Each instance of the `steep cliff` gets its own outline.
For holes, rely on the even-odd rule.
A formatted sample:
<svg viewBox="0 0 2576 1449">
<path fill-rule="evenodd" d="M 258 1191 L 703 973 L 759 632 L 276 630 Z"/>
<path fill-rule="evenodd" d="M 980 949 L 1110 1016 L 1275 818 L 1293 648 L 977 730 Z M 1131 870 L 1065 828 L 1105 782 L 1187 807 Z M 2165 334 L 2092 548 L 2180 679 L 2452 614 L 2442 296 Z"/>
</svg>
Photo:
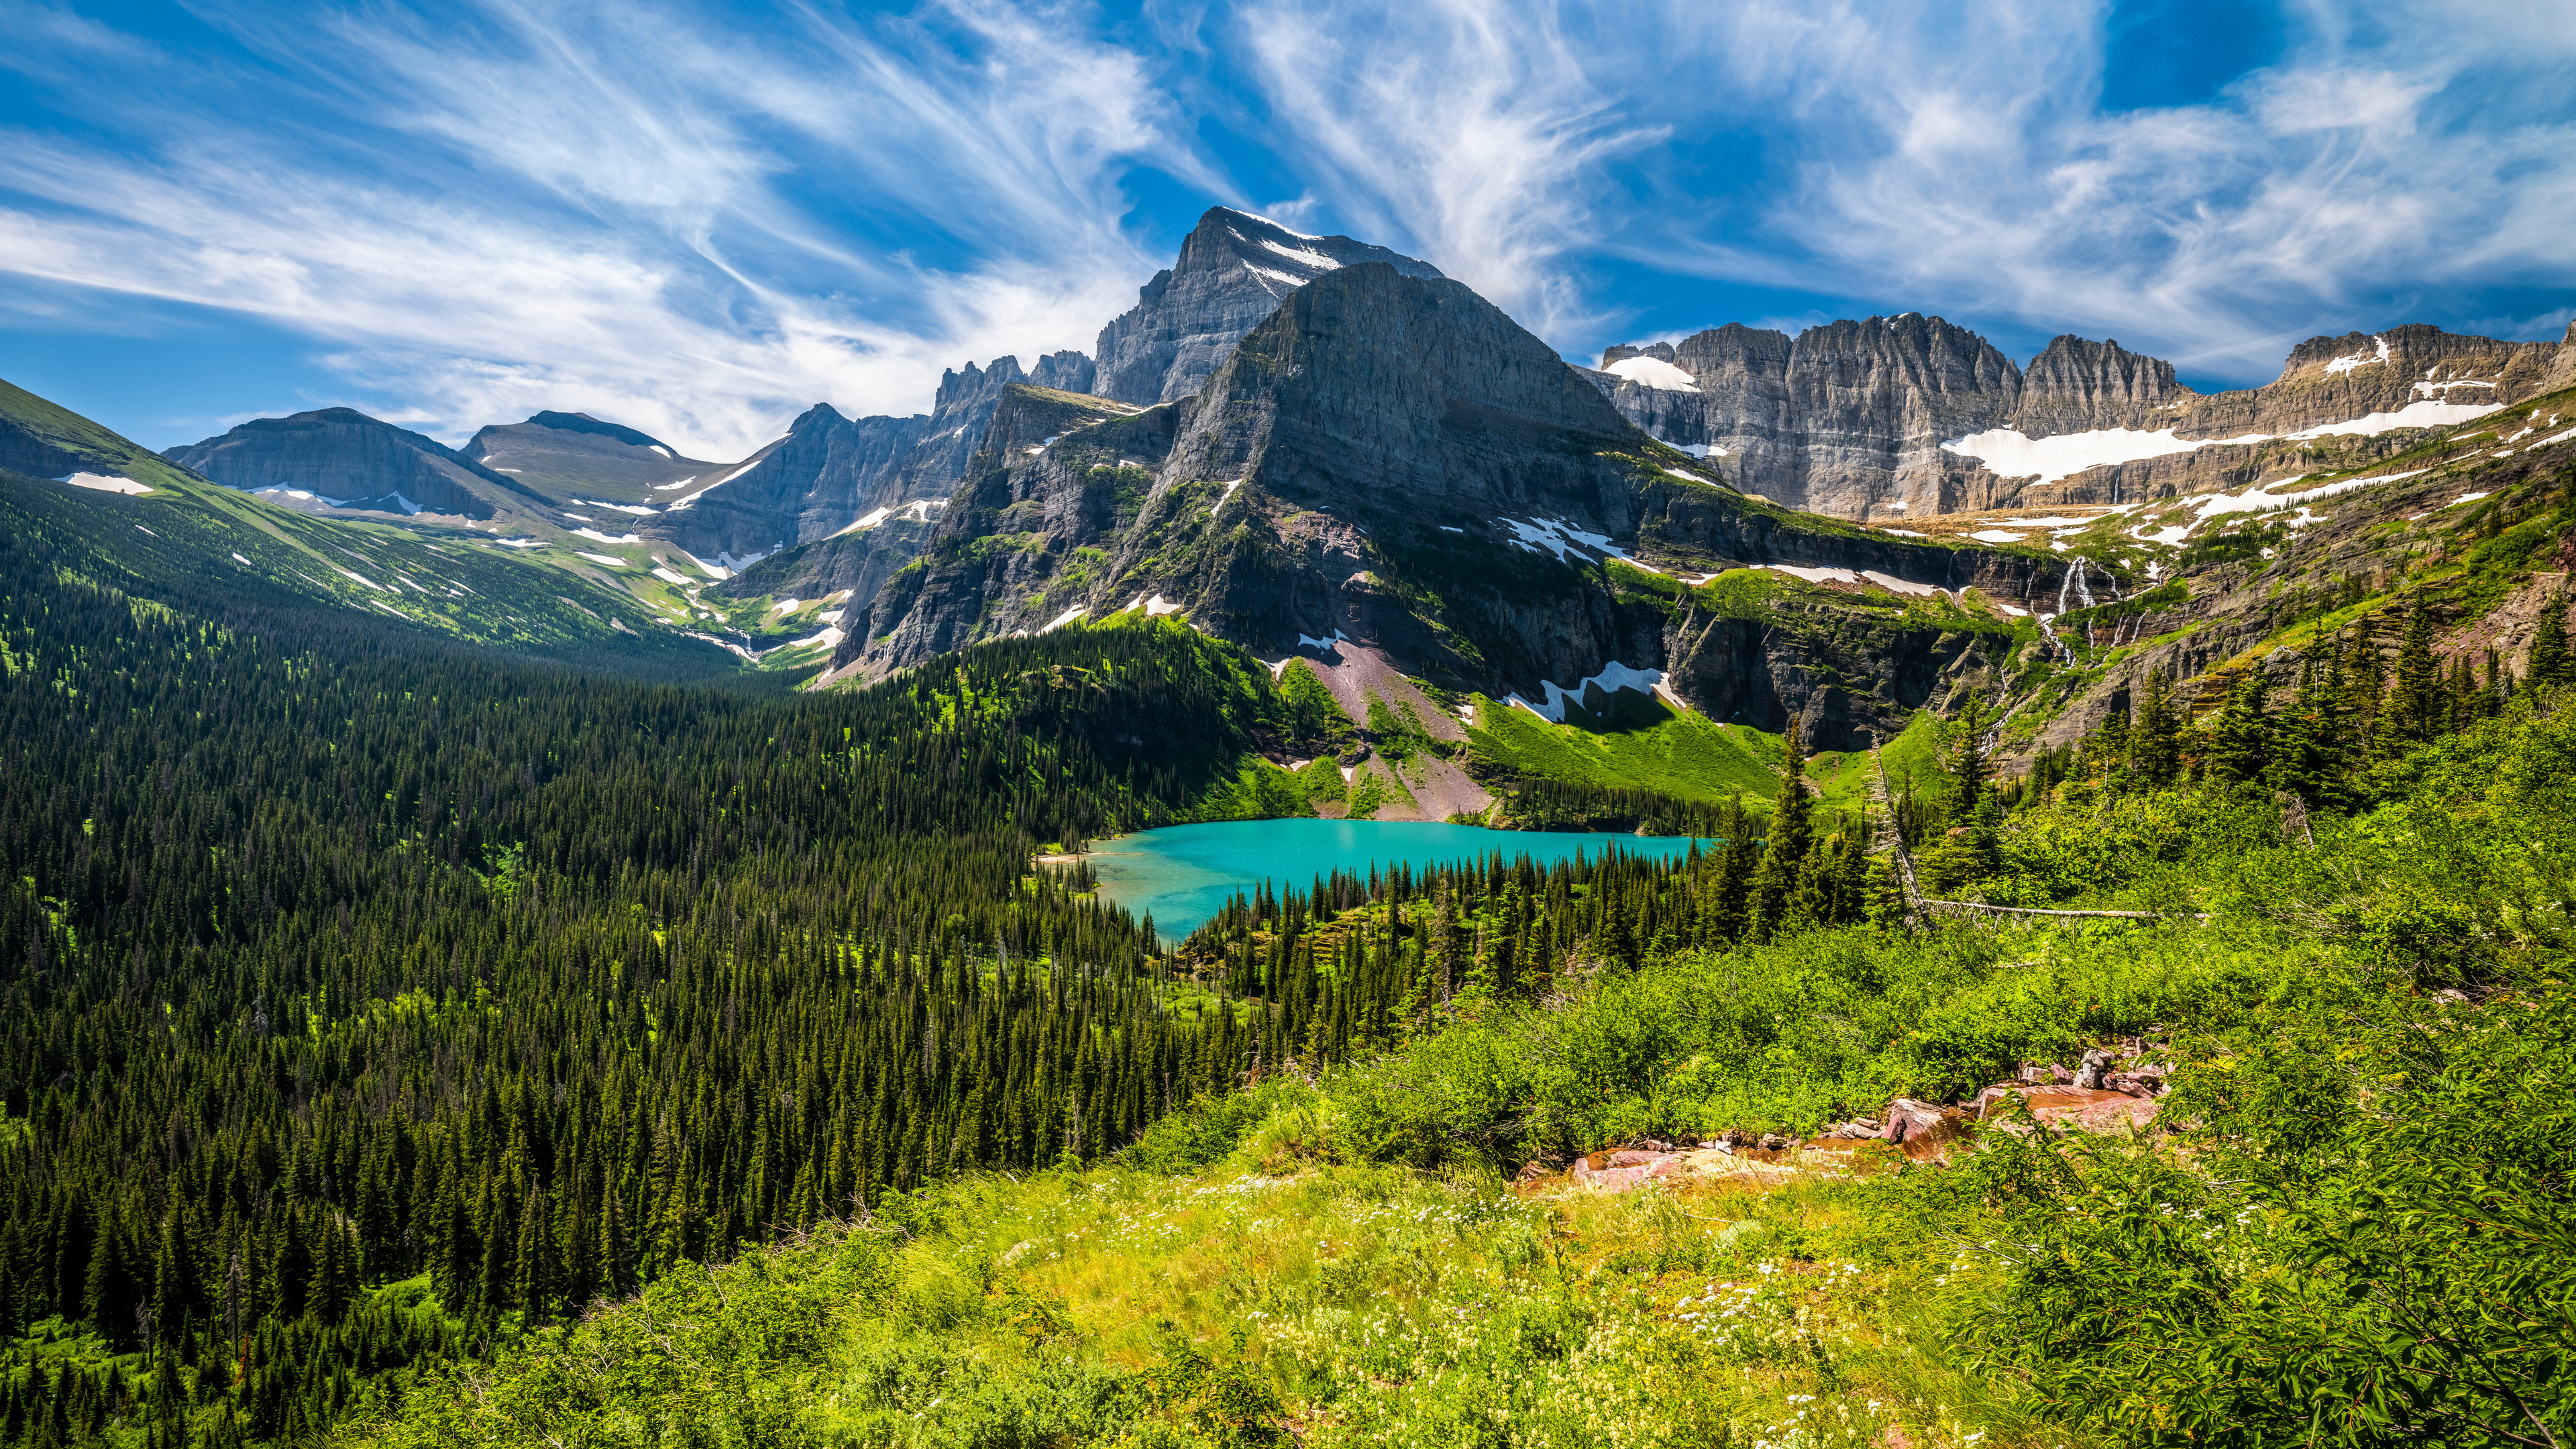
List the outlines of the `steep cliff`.
<svg viewBox="0 0 2576 1449">
<path fill-rule="evenodd" d="M 1627 418 L 1670 444 L 1726 460 L 1741 486 L 1783 503 L 1841 516 L 1885 519 L 2008 506 L 2138 501 L 2140 485 L 2185 494 L 2229 486 L 2271 461 L 2311 444 L 2345 452 L 2387 451 L 2351 440 L 2450 424 L 2576 381 L 2576 344 L 2514 344 L 2412 324 L 2377 333 L 2312 339 L 2295 347 L 2278 380 L 2259 388 L 2203 395 L 2177 383 L 2172 364 L 2106 342 L 2061 335 L 2023 370 L 1972 333 L 1913 315 L 1815 327 L 1797 336 L 1729 324 L 1670 344 L 1610 347 L 1592 378 Z"/>
<path fill-rule="evenodd" d="M 165 457 L 219 484 L 248 491 L 275 489 L 305 494 L 336 507 L 403 513 L 429 512 L 488 520 L 504 507 L 547 506 L 551 500 L 431 439 L 346 408 L 332 408 L 243 423 L 222 436 L 167 451 Z"/>
<path fill-rule="evenodd" d="M 1172 616 L 1270 657 L 1304 656 L 1350 703 L 1411 697 L 1406 675 L 1443 689 L 1522 697 L 1552 716 L 1673 668 L 1672 697 L 1775 728 L 1790 713 L 1809 715 L 1841 744 L 1892 726 L 2003 617 L 1967 604 L 1967 587 L 2015 599 L 2054 589 L 2063 566 L 2047 556 L 1911 541 L 1809 518 L 1743 497 L 1685 455 L 1654 445 L 1546 346 L 1462 285 L 1365 263 L 1336 269 L 1301 289 L 1243 339 L 1196 397 L 1056 436 L 1029 389 L 1002 403 L 984 450 L 918 563 L 894 576 L 835 659 L 835 673 L 880 676 L 977 639 L 1135 611 Z M 1758 588 L 1707 592 L 1721 575 L 1773 565 Z"/>
<path fill-rule="evenodd" d="M 872 513 L 924 502 L 943 502 L 957 486 L 985 439 L 994 411 L 1008 391 L 1027 382 L 1070 393 L 1089 380 L 1090 360 L 1070 350 L 1042 358 L 1033 380 L 1010 355 L 943 373 L 930 416 L 847 418 L 823 403 L 798 418 L 784 439 L 677 498 L 663 515 L 639 523 L 639 532 L 675 543 L 703 558 L 745 561 L 839 533 Z"/>
<path fill-rule="evenodd" d="M 577 413 L 539 412 L 520 424 L 484 426 L 459 452 L 464 459 L 509 476 L 562 504 L 584 499 L 643 504 L 663 501 L 722 464 L 684 458 L 669 446 L 637 430 Z"/>
<path fill-rule="evenodd" d="M 1195 394 L 1243 335 L 1272 313 L 1289 292 L 1338 266 L 1381 261 L 1411 276 L 1435 278 L 1441 274 L 1428 264 L 1351 238 L 1307 236 L 1251 214 L 1220 207 L 1208 210 L 1184 242 L 1174 267 L 1160 272 L 1140 290 L 1138 305 L 1102 328 L 1096 347 L 1096 379 L 1090 391 L 1139 406 L 1174 400 Z"/>
</svg>

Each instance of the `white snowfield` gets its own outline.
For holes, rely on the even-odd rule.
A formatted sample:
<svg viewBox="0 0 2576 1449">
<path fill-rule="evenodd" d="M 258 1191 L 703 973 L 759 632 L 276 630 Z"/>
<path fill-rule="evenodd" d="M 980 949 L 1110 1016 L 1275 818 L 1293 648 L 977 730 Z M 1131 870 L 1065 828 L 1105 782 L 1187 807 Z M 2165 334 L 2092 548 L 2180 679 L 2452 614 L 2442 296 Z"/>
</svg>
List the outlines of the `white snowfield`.
<svg viewBox="0 0 2576 1449">
<path fill-rule="evenodd" d="M 1812 583 L 1875 584 L 1892 592 L 1920 596 L 1946 595 L 1949 591 L 1940 586 L 1903 579 L 1874 570 L 1864 571 L 1846 569 L 1818 568 L 1773 564 L 1757 566 L 1790 575 Z M 1698 582 L 1704 582 L 1717 576 L 1712 573 Z"/>
<path fill-rule="evenodd" d="M 152 489 L 128 477 L 85 472 L 75 472 L 54 480 L 74 487 L 137 496 L 152 493 Z"/>
<path fill-rule="evenodd" d="M 1695 393 L 1699 392 L 1694 377 L 1690 373 L 1676 365 L 1651 356 L 1639 356 L 1625 358 L 1600 370 L 1624 379 L 1660 389 Z"/>
<path fill-rule="evenodd" d="M 795 641 L 781 647 L 790 648 L 804 648 L 820 645 L 826 647 L 837 647 L 844 637 L 844 631 L 836 626 L 826 628 L 814 635 L 804 639 Z"/>
<path fill-rule="evenodd" d="M 1339 268 L 1343 264 L 1328 255 L 1316 251 L 1289 247 L 1265 238 L 1259 243 L 1263 248 L 1297 264 L 1315 269 L 1320 272 Z M 1238 239 L 1242 239 L 1240 233 L 1236 233 Z"/>
<path fill-rule="evenodd" d="M 691 477 L 682 479 L 675 482 L 661 485 L 654 485 L 654 491 L 676 491 L 683 488 L 696 481 L 696 477 L 701 475 L 694 475 Z"/>
<path fill-rule="evenodd" d="M 578 557 L 609 567 L 626 567 L 626 562 L 619 558 L 583 551 L 576 551 Z"/>
<path fill-rule="evenodd" d="M 1607 535 L 1587 532 L 1562 519 L 1534 518 L 1526 522 L 1502 516 L 1494 521 L 1515 535 L 1510 541 L 1515 546 L 1534 553 L 1543 551 L 1551 553 L 1561 562 L 1567 561 L 1569 550 L 1577 551 L 1576 562 L 1592 562 L 1580 556 L 1580 550 L 1589 550 L 1604 556 L 1634 563 L 1626 551 L 1612 544 Z"/>
<path fill-rule="evenodd" d="M 1942 450 L 1983 461 L 1998 477 L 2038 476 L 2040 483 L 2051 483 L 2093 467 L 2187 452 L 2210 446 L 2247 445 L 2279 440 L 2302 441 L 2333 435 L 2375 436 L 2396 429 L 2447 426 L 2472 420 L 2500 410 L 2502 406 L 2418 400 L 2394 412 L 2377 412 L 2360 418 L 2320 424 L 2286 435 L 2251 434 L 2228 438 L 2180 439 L 2172 428 L 2150 432 L 2132 429 L 2104 429 L 2032 439 L 2013 429 L 1996 429 L 1941 442 Z"/>
<path fill-rule="evenodd" d="M 1144 607 L 1149 617 L 1157 617 L 1180 612 L 1182 606 L 1167 600 L 1157 593 L 1145 602 Z"/>
<path fill-rule="evenodd" d="M 1066 626 L 1081 618 L 1085 612 L 1085 606 L 1077 604 L 1057 616 L 1041 628 L 1040 633 L 1049 632 Z"/>
<path fill-rule="evenodd" d="M 1996 429 L 1941 442 L 1942 450 L 1982 460 L 1998 476 L 2010 478 L 2037 474 L 2042 483 L 2049 483 L 2099 465 L 2134 461 L 2188 451 L 2215 444 L 2239 444 L 2269 440 L 2262 434 L 2229 439 L 2183 440 L 2169 428 L 2153 432 L 2130 429 L 2104 429 L 2032 439 L 2013 429 Z"/>
<path fill-rule="evenodd" d="M 891 507 L 881 506 L 861 516 L 838 532 L 842 534 L 865 530 L 879 525 L 894 511 Z"/>
<path fill-rule="evenodd" d="M 1632 689 L 1662 697 L 1676 708 L 1687 711 L 1688 707 L 1666 687 L 1666 674 L 1659 670 L 1633 668 L 1613 659 L 1605 664 L 1600 672 L 1579 682 L 1570 689 L 1546 680 L 1540 681 L 1546 704 L 1533 703 L 1515 692 L 1506 697 L 1505 703 L 1525 709 L 1552 722 L 1563 723 L 1568 703 L 1579 704 L 1586 691 L 1597 684 L 1606 692 Z"/>
<path fill-rule="evenodd" d="M 2013 544 L 2021 542 L 2025 535 L 1997 528 L 1992 528 L 1973 532 L 1967 535 L 1970 539 L 1993 544 Z"/>
<path fill-rule="evenodd" d="M 637 544 L 643 541 L 640 536 L 632 533 L 616 536 L 612 536 L 593 528 L 584 527 L 573 531 L 576 535 L 611 544 Z"/>
<path fill-rule="evenodd" d="M 2387 363 L 2391 351 L 2383 336 L 2374 336 L 2375 350 L 2373 354 L 2356 353 L 2337 357 L 2326 365 L 2325 370 L 2329 375 L 2348 373 L 2362 366 Z"/>
<path fill-rule="evenodd" d="M 2178 544 L 2201 523 L 2217 517 L 2299 507 L 2303 515 L 2307 512 L 2302 505 L 2357 489 L 2411 478 L 2431 470 L 2423 468 L 2397 473 L 2341 480 L 2309 489 L 2284 492 L 2278 491 L 2304 481 L 2306 474 L 2255 485 L 2239 493 L 2206 495 L 2188 502 L 2196 516 L 2190 520 L 2161 529 L 2134 531 L 2133 536 L 2148 542 Z M 2315 522 L 2315 518 L 2303 518 L 2293 522 Z"/>
<path fill-rule="evenodd" d="M 656 566 L 651 571 L 654 576 L 676 585 L 687 585 L 692 581 L 685 576 L 664 566 Z"/>
</svg>

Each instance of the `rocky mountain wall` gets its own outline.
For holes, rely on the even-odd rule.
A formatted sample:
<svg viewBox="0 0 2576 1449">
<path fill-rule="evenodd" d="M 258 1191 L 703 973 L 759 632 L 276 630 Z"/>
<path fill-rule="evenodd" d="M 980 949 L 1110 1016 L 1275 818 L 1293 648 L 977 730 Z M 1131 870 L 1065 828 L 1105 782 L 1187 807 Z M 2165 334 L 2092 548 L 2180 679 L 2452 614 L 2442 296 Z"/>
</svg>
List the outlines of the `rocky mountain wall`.
<svg viewBox="0 0 2576 1449">
<path fill-rule="evenodd" d="M 496 497 L 508 497 L 542 506 L 550 502 L 521 484 L 430 439 L 347 408 L 331 408 L 247 422 L 218 437 L 167 451 L 163 456 L 221 485 L 252 491 L 273 487 L 304 491 L 349 507 L 388 511 L 425 511 L 481 519 L 496 515 Z"/>
<path fill-rule="evenodd" d="M 1381 261 L 1411 275 L 1436 278 L 1441 274 L 1427 263 L 1347 237 L 1310 237 L 1251 214 L 1220 207 L 1207 211 L 1184 242 L 1175 266 L 1159 273 L 1140 289 L 1138 306 L 1104 326 L 1095 345 L 1096 378 L 1090 391 L 1139 406 L 1171 401 L 1195 394 L 1245 334 L 1271 314 L 1291 291 L 1338 266 Z"/>
<path fill-rule="evenodd" d="M 1003 402 L 969 476 L 919 562 L 892 578 L 834 659 L 834 674 L 879 677 L 975 640 L 1135 610 L 1174 617 L 1271 658 L 1302 654 L 1334 673 L 1373 661 L 1449 688 L 1545 700 L 1595 678 L 1672 667 L 1678 698 L 1775 727 L 1792 712 L 1814 720 L 1838 746 L 1893 727 L 1976 647 L 1909 614 L 1899 597 L 1853 579 L 1853 595 L 1820 594 L 1813 628 L 1713 620 L 1614 557 L 1631 553 L 1670 573 L 1774 562 L 1816 569 L 1870 569 L 1913 582 L 1909 597 L 1973 585 L 2010 600 L 2054 591 L 2061 564 L 2043 556 L 1904 539 L 1826 523 L 1747 499 L 1633 429 L 1598 389 L 1485 300 L 1455 283 L 1361 263 L 1320 275 L 1246 335 L 1194 398 L 1065 432 L 1038 414 L 1046 396 L 1025 390 Z M 1965 373 L 1994 363 L 1971 352 L 1943 358 Z"/>
<path fill-rule="evenodd" d="M 2108 430 L 2171 434 L 2176 442 L 2244 438 L 2266 440 L 2382 415 L 2386 426 L 2430 427 L 2459 417 L 2417 404 L 2502 405 L 2576 383 L 2576 342 L 2520 344 L 2452 334 L 2421 323 L 2300 343 L 2273 384 L 2204 396 L 2178 384 L 2172 364 L 2106 342 L 2061 335 L 2023 370 L 1974 335 L 1932 317 L 1833 322 L 1792 337 L 1731 323 L 1672 343 L 1609 347 L 1592 379 L 1627 419 L 1666 442 L 1724 459 L 1741 487 L 1788 505 L 1840 516 L 1879 520 L 2056 501 L 2130 501 L 2139 485 L 2188 491 L 2234 485 L 2249 454 L 2213 448 L 2095 464 L 2090 474 L 2030 473 L 2011 446 L 1989 456 L 1949 452 L 1942 443 L 2005 431 L 2029 441 Z M 1611 371 L 1633 358 L 1651 358 L 1689 375 L 1686 387 L 1648 367 Z M 2153 443 L 2114 438 L 2090 446 L 2107 453 L 2153 451 Z"/>
</svg>

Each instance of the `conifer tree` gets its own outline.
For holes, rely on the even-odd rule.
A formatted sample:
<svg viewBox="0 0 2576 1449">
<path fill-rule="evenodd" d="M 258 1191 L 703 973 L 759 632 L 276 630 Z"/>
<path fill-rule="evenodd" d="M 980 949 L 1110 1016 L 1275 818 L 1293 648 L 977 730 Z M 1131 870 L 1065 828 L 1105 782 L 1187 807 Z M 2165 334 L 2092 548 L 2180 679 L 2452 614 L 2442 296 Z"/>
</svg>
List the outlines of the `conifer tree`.
<svg viewBox="0 0 2576 1449">
<path fill-rule="evenodd" d="M 2232 687 L 2227 700 L 2213 724 L 2205 764 L 2207 777 L 2217 784 L 2231 784 L 2255 780 L 2264 774 L 2273 753 L 2272 722 L 2264 704 L 2268 683 L 2258 668 L 2239 679 Z"/>
<path fill-rule="evenodd" d="M 154 1273 L 152 1304 L 153 1318 L 162 1346 L 168 1346 L 192 1315 L 202 1310 L 201 1272 L 185 1216 L 175 1199 L 164 1211 Z"/>
<path fill-rule="evenodd" d="M 2567 601 L 2563 594 L 2552 590 L 2543 600 L 2538 625 L 2527 653 L 2524 680 L 2531 687 L 2555 688 L 2567 683 L 2576 673 L 2576 656 L 2571 656 L 2569 632 L 2566 625 Z"/>
<path fill-rule="evenodd" d="M 1992 723 L 1982 698 L 1971 692 L 1962 702 L 1955 718 L 1950 723 L 1951 737 L 1943 762 L 1950 776 L 1950 788 L 1944 803 L 1948 819 L 1959 824 L 1973 819 L 1992 771 L 1986 734 Z"/>
<path fill-rule="evenodd" d="M 2161 666 L 2149 669 L 2139 694 L 2131 726 L 2129 746 L 2131 765 L 2143 783 L 2155 787 L 2173 784 L 2181 767 L 2180 722 L 2168 680 Z"/>
<path fill-rule="evenodd" d="M 1804 775 L 1805 756 L 1800 722 L 1792 715 L 1783 736 L 1779 791 L 1775 799 L 1763 851 L 1750 886 L 1749 931 L 1756 940 L 1766 940 L 1786 923 L 1788 905 L 1810 843 L 1811 806 Z"/>
<path fill-rule="evenodd" d="M 1754 838 L 1754 825 L 1738 795 L 1731 797 L 1722 824 L 1724 843 L 1703 897 L 1703 921 L 1711 944 L 1727 944 L 1743 939 L 1749 927 L 1750 890 L 1759 854 Z"/>
<path fill-rule="evenodd" d="M 2389 731 L 2394 740 L 2410 743 L 2428 740 L 2439 734 L 2447 714 L 2442 697 L 2439 664 L 2431 648 L 2431 616 L 2420 595 L 2409 612 L 2386 708 Z"/>
</svg>

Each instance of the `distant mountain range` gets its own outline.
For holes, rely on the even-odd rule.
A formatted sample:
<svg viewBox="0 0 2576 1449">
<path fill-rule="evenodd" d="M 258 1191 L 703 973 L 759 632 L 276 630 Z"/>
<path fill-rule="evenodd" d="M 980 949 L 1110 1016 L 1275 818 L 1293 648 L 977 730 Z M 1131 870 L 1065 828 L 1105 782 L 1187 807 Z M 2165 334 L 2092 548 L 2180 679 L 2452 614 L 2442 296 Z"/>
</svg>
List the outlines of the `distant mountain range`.
<svg viewBox="0 0 2576 1449">
<path fill-rule="evenodd" d="M 1854 749 L 1970 688 L 2025 702 L 2048 661 L 2069 671 L 2030 729 L 2076 728 L 2127 686 L 2084 661 L 2129 649 L 2190 674 L 2223 667 L 2217 640 L 2268 638 L 2285 584 L 2258 595 L 2199 592 L 2210 539 L 2262 525 L 2270 559 L 2348 490 L 2477 467 L 2529 469 L 2576 434 L 2545 401 L 2576 386 L 2576 343 L 2517 344 L 2413 325 L 2300 343 L 2273 384 L 2207 395 L 2179 385 L 2172 365 L 2106 341 L 2061 336 L 2023 367 L 1977 334 L 1922 314 L 1840 321 L 1796 335 L 1729 324 L 1679 340 L 1609 348 L 1599 368 L 1574 367 L 1471 290 L 1412 257 L 1215 208 L 1086 356 L 1003 357 L 943 374 L 929 415 L 850 417 L 820 402 L 747 459 L 703 461 L 617 422 L 557 410 L 483 429 L 461 450 L 345 408 L 256 421 L 157 459 L 31 398 L 0 409 L 0 467 L 89 488 L 195 497 L 203 479 L 310 516 L 414 537 L 539 581 L 527 605 L 557 640 L 651 629 L 826 682 L 879 679 L 975 641 L 1133 615 L 1172 618 L 1244 646 L 1281 671 L 1300 658 L 1355 721 L 1455 743 L 1480 726 L 1475 702 L 1598 725 L 1644 703 L 1775 730 L 1795 716 L 1819 749 Z M 530 616 L 465 604 L 482 586 L 458 574 L 440 603 L 334 559 L 363 606 L 498 640 Z M 1481 809 L 1486 791 L 1432 750 L 1388 789 L 1432 817 Z M 2338 567 L 2404 573 L 2377 542 L 2326 531 Z"/>
</svg>

